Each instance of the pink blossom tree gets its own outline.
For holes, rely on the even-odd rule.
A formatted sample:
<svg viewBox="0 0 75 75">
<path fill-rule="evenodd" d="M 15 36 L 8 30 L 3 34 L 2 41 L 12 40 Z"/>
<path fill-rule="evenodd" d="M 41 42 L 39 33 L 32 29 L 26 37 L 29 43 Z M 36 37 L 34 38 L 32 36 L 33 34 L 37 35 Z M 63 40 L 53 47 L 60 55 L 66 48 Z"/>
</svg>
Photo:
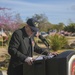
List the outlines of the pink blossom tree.
<svg viewBox="0 0 75 75">
<path fill-rule="evenodd" d="M 9 12 L 8 11 L 12 10 L 8 8 L 1 8 L 0 6 L 0 28 L 3 28 L 5 30 L 13 31 L 19 28 L 19 27 L 21 23 L 18 22 L 20 21 L 15 21 L 18 19 L 14 17 L 16 16 L 11 15 L 13 14 Z"/>
</svg>

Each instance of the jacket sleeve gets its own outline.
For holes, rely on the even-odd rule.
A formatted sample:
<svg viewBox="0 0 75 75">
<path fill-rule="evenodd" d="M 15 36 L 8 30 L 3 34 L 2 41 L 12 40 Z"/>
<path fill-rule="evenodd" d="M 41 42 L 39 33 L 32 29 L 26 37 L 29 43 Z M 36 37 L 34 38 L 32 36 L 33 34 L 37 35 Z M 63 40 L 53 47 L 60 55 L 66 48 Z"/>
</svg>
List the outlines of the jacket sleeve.
<svg viewBox="0 0 75 75">
<path fill-rule="evenodd" d="M 8 52 L 11 56 L 12 57 L 20 59 L 22 61 L 24 61 L 27 56 L 26 56 L 19 51 L 18 50 L 18 49 L 20 45 L 20 39 L 18 34 L 14 32 L 11 38 L 8 49 Z"/>
<path fill-rule="evenodd" d="M 40 47 L 36 44 L 35 43 L 34 51 L 37 53 L 44 55 L 48 55 L 49 54 L 49 50 L 48 52 L 47 48 L 42 48 Z"/>
</svg>

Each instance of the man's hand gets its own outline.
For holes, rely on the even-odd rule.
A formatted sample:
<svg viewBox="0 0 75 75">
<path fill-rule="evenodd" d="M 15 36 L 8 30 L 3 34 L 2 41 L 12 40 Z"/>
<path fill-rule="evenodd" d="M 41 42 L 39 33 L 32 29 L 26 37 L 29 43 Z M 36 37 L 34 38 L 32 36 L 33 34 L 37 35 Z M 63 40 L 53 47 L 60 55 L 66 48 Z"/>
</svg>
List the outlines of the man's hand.
<svg viewBox="0 0 75 75">
<path fill-rule="evenodd" d="M 51 54 L 57 56 L 59 54 L 56 52 L 51 52 Z"/>
<path fill-rule="evenodd" d="M 33 58 L 32 57 L 28 57 L 25 59 L 25 63 L 26 62 L 30 65 L 32 65 L 33 61 Z"/>
<path fill-rule="evenodd" d="M 57 56 L 59 54 L 56 52 L 52 52 L 50 53 L 49 54 L 49 55 L 51 58 Z"/>
</svg>

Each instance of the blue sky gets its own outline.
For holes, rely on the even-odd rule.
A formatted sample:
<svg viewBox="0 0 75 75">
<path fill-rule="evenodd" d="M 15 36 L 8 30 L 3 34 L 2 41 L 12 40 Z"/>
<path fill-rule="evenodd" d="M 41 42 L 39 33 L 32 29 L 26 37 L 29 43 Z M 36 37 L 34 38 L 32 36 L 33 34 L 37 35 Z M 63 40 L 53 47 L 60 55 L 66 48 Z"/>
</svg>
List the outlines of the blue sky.
<svg viewBox="0 0 75 75">
<path fill-rule="evenodd" d="M 59 22 L 63 22 L 64 24 L 68 24 L 69 22 L 69 20 L 73 22 L 75 22 L 75 0 L 0 0 L 0 7 L 2 7 L 11 8 L 13 12 L 18 13 L 20 13 L 21 16 L 24 21 L 25 21 L 27 17 L 31 17 L 35 14 L 45 14 L 48 18 L 49 22 L 53 24 L 58 24 Z"/>
</svg>

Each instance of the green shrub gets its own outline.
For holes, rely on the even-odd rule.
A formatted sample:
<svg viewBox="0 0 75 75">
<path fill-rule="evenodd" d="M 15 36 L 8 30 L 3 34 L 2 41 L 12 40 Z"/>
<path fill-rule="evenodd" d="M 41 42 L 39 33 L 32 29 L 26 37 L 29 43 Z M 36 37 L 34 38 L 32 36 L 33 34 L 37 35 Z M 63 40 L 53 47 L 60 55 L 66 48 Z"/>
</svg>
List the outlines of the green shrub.
<svg viewBox="0 0 75 75">
<path fill-rule="evenodd" d="M 53 51 L 54 50 L 55 51 L 60 49 L 66 45 L 67 43 L 67 39 L 65 38 L 66 37 L 58 34 L 56 34 L 54 35 L 48 36 L 47 39 Z"/>
<path fill-rule="evenodd" d="M 3 39 L 4 38 L 0 37 L 0 46 L 2 46 Z"/>
<path fill-rule="evenodd" d="M 0 46 L 2 46 L 2 41 L 0 41 Z"/>
<path fill-rule="evenodd" d="M 8 41 L 6 43 L 8 46 L 12 35 L 8 35 Z"/>
<path fill-rule="evenodd" d="M 12 35 L 14 33 L 10 31 L 8 31 L 7 37 L 8 35 L 8 39 L 6 43 L 9 47 L 9 43 Z"/>
</svg>

